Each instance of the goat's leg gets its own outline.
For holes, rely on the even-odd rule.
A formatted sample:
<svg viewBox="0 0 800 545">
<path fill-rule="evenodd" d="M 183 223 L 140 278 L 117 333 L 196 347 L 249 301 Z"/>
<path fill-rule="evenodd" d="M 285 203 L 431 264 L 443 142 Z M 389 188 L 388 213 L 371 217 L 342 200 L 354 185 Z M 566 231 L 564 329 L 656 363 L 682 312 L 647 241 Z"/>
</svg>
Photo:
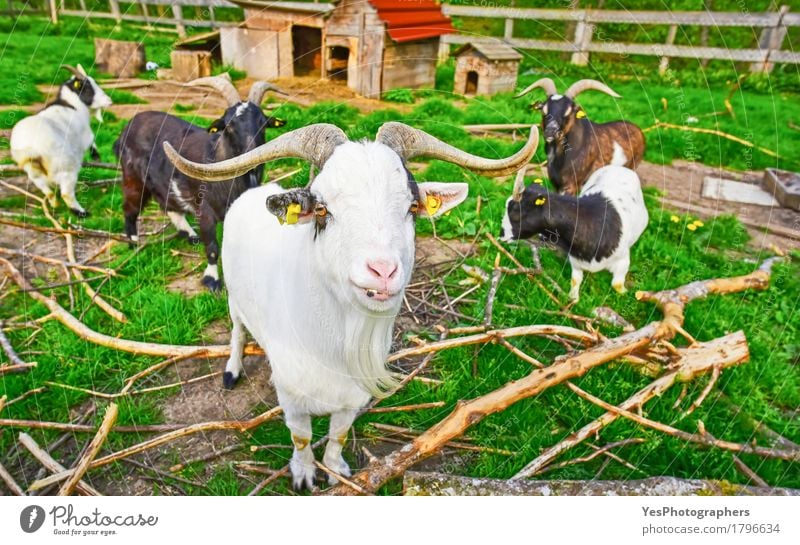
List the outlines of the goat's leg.
<svg viewBox="0 0 800 545">
<path fill-rule="evenodd" d="M 218 273 L 219 246 L 216 236 L 216 218 L 210 213 L 203 213 L 198 216 L 200 231 L 200 236 L 205 248 L 208 264 L 204 272 L 201 283 L 213 292 L 218 292 L 221 288 L 221 284 Z"/>
<path fill-rule="evenodd" d="M 125 232 L 133 244 L 139 241 L 137 223 L 139 214 L 150 198 L 151 194 L 144 184 L 135 177 L 128 175 L 124 175 L 123 178 L 122 190 L 124 199 L 123 204 L 123 208 L 125 220 Z"/>
<path fill-rule="evenodd" d="M 169 218 L 178 231 L 178 235 L 183 238 L 187 239 L 190 244 L 200 244 L 200 238 L 186 219 L 185 214 L 177 212 L 168 211 L 167 214 Z"/>
<path fill-rule="evenodd" d="M 353 410 L 334 412 L 330 418 L 330 423 L 328 436 L 328 440 L 323 459 L 324 465 L 335 472 L 345 477 L 350 476 L 351 472 L 349 466 L 342 456 L 342 450 L 347 438 L 348 433 L 357 415 L 357 411 Z M 329 484 L 333 485 L 338 482 L 333 476 L 328 477 Z"/>
<path fill-rule="evenodd" d="M 61 194 L 61 198 L 72 212 L 79 217 L 84 218 L 90 215 L 80 204 L 75 197 L 75 192 L 78 179 L 78 172 L 66 171 L 56 173 L 55 179 L 60 188 Z"/>
<path fill-rule="evenodd" d="M 304 487 L 313 488 L 316 470 L 314 463 L 314 456 L 311 446 L 312 431 L 310 415 L 296 409 L 293 403 L 286 400 L 286 396 L 278 396 L 284 412 L 285 422 L 291 433 L 291 438 L 294 448 L 290 464 L 294 489 L 299 490 Z"/>
<path fill-rule="evenodd" d="M 572 265 L 571 284 L 569 295 L 570 299 L 573 303 L 577 303 L 579 300 L 579 293 L 581 284 L 583 280 L 584 274 L 583 270 L 579 268 L 573 263 Z"/>
<path fill-rule="evenodd" d="M 230 344 L 231 350 L 229 359 L 228 359 L 223 377 L 223 386 L 227 389 L 232 389 L 239 378 L 243 369 L 242 364 L 242 354 L 245 341 L 245 331 L 241 320 L 237 312 L 231 306 L 230 313 L 233 326 L 232 327 Z"/>
<path fill-rule="evenodd" d="M 629 253 L 627 253 L 618 259 L 609 269 L 612 274 L 612 286 L 617 292 L 621 294 L 626 292 L 625 283 L 630 264 L 630 258 Z"/>
<path fill-rule="evenodd" d="M 23 168 L 28 177 L 43 194 L 52 208 L 56 206 L 57 202 L 55 193 L 50 186 L 47 176 L 45 174 L 30 163 L 26 163 Z"/>
</svg>

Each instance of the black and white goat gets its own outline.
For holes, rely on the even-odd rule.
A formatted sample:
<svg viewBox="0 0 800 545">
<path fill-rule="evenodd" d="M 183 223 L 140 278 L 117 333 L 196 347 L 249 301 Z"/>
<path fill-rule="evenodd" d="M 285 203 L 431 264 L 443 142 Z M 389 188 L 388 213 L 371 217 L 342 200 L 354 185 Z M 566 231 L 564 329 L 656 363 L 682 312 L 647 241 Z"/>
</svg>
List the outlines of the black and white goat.
<svg viewBox="0 0 800 545">
<path fill-rule="evenodd" d="M 594 171 L 606 165 L 617 165 L 635 169 L 642 160 L 645 149 L 644 134 L 638 126 L 626 121 L 616 121 L 604 123 L 594 123 L 587 118 L 585 112 L 575 101 L 578 94 L 587 90 L 597 90 L 616 98 L 621 96 L 597 80 L 586 79 L 575 82 L 562 95 L 558 94 L 554 82 L 549 78 L 542 78 L 530 85 L 516 96 L 521 97 L 537 88 L 542 88 L 547 94 L 547 101 L 534 103 L 534 107 L 542 111 L 542 129 L 544 135 L 548 177 L 559 191 L 572 195 L 576 194 Z"/>
<path fill-rule="evenodd" d="M 330 124 L 313 125 L 287 133 L 242 156 L 214 165 L 191 163 L 167 146 L 168 157 L 188 176 L 211 181 L 242 175 L 263 162 L 286 157 L 300 157 L 309 160 L 319 172 L 309 187 L 285 190 L 272 183 L 246 192 L 232 206 L 225 220 L 222 255 L 232 322 L 231 353 L 224 377 L 225 386 L 231 387 L 243 371 L 241 357 L 246 328 L 269 355 L 273 381 L 295 449 L 290 464 L 295 487 L 312 486 L 315 474 L 314 454 L 311 449 L 311 415 L 332 415 L 323 464 L 341 475 L 351 474 L 341 449 L 355 417 L 373 396 L 384 396 L 396 380 L 385 364 L 392 340 L 392 329 L 414 266 L 416 217 L 437 217 L 465 200 L 467 183 L 417 183 L 407 169 L 408 160 L 420 155 L 451 162 L 485 175 L 499 176 L 513 172 L 529 161 L 538 145 L 538 132 L 534 126 L 527 144 L 511 157 L 494 160 L 473 156 L 405 124 L 393 122 L 382 125 L 374 141 L 350 142 L 342 130 Z"/>
<path fill-rule="evenodd" d="M 79 63 L 76 67 L 61 65 L 74 75 L 60 86 L 57 97 L 36 114 L 22 119 L 13 128 L 10 139 L 10 146 L 12 158 L 44 195 L 52 206 L 56 206 L 56 195 L 52 187 L 60 188 L 62 199 L 72 212 L 81 217 L 89 215 L 74 196 L 82 161 L 88 149 L 92 149 L 93 157 L 99 158 L 90 124 L 91 113 L 95 113 L 98 121 L 102 121 L 102 109 L 112 105 L 112 100 L 85 71 Z"/>
<path fill-rule="evenodd" d="M 501 238 L 506 241 L 524 239 L 539 234 L 568 253 L 572 269 L 570 299 L 578 302 L 580 285 L 585 272 L 609 271 L 612 275 L 612 287 L 621 294 L 625 291 L 625 280 L 630 264 L 630 250 L 644 231 L 649 221 L 648 213 L 644 203 L 639 177 L 633 170 L 619 166 L 606 166 L 595 171 L 583 187 L 578 197 L 551 192 L 541 185 L 532 184 L 525 188 L 522 175 L 518 174 L 512 196 L 507 200 L 505 217 L 502 222 Z"/>
<path fill-rule="evenodd" d="M 123 178 L 124 209 L 126 233 L 134 243 L 138 240 L 137 221 L 139 214 L 151 197 L 156 200 L 178 230 L 179 234 L 193 243 L 203 242 L 208 263 L 201 283 L 214 292 L 221 287 L 217 267 L 219 248 L 216 233 L 216 225 L 223 220 L 228 209 L 235 199 L 247 190 L 260 185 L 264 166 L 259 166 L 250 171 L 219 184 L 208 184 L 176 171 L 163 152 L 163 143 L 169 142 L 192 160 L 200 162 L 215 162 L 239 155 L 255 148 L 265 142 L 265 129 L 282 126 L 284 122 L 276 118 L 264 116 L 260 104 L 266 92 L 279 90 L 266 82 L 256 81 L 251 88 L 247 99 L 242 101 L 235 87 L 228 78 L 221 76 L 196 79 L 188 84 L 210 86 L 218 90 L 227 101 L 228 107 L 224 114 L 207 128 L 197 126 L 166 113 L 154 111 L 140 113 L 134 116 L 114 144 L 114 150 L 121 163 Z M 199 237 L 185 217 L 188 212 L 197 218 L 200 230 Z"/>
</svg>

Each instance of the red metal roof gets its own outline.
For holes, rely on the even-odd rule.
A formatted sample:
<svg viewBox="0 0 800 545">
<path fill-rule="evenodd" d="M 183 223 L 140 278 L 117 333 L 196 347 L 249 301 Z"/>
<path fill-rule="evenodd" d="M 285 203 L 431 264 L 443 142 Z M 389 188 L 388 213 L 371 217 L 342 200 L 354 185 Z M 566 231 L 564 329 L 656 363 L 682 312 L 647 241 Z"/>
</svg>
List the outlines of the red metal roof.
<svg viewBox="0 0 800 545">
<path fill-rule="evenodd" d="M 433 0 L 368 0 L 377 9 L 378 15 L 386 24 L 389 35 L 395 42 L 405 42 L 434 37 L 455 32 L 450 19 L 442 13 L 441 6 Z"/>
</svg>

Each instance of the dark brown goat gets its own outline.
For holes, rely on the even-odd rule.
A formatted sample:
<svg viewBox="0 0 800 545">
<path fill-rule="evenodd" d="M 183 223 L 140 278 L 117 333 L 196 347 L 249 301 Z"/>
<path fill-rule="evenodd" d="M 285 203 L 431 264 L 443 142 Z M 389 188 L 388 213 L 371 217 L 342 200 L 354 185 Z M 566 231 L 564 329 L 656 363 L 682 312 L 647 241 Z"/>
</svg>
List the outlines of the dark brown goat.
<svg viewBox="0 0 800 545">
<path fill-rule="evenodd" d="M 579 93 L 591 89 L 603 92 L 615 98 L 621 97 L 605 85 L 595 80 L 580 80 L 571 85 L 563 95 L 558 94 L 554 82 L 549 78 L 541 78 L 516 96 L 520 97 L 537 88 L 542 88 L 547 94 L 547 101 L 534 103 L 534 107 L 542 112 L 542 125 L 545 141 L 548 176 L 558 191 L 575 196 L 594 171 L 606 165 L 616 165 L 634 169 L 641 163 L 645 149 L 644 135 L 639 127 L 627 121 L 616 121 L 605 123 L 595 123 L 589 120 L 581 107 L 574 100 Z"/>
<path fill-rule="evenodd" d="M 265 142 L 265 129 L 283 125 L 284 121 L 265 116 L 259 105 L 267 90 L 278 90 L 266 82 L 254 82 L 247 100 L 242 101 L 230 80 L 220 76 L 197 79 L 190 84 L 212 86 L 222 93 L 229 105 L 223 116 L 215 121 L 207 128 L 197 126 L 163 112 L 150 111 L 137 114 L 124 129 L 113 148 L 121 163 L 123 179 L 125 230 L 132 242 L 137 242 L 137 221 L 139 213 L 152 196 L 167 214 L 181 235 L 193 243 L 203 242 L 208 264 L 201 282 L 213 292 L 221 288 L 217 268 L 219 249 L 216 233 L 216 225 L 223 220 L 229 207 L 243 192 L 260 184 L 263 173 L 263 165 L 223 183 L 208 184 L 189 177 L 176 170 L 163 151 L 163 143 L 167 141 L 187 157 L 199 162 L 209 163 L 231 158 L 251 150 Z M 185 218 L 187 213 L 197 217 L 200 230 L 199 238 Z"/>
</svg>

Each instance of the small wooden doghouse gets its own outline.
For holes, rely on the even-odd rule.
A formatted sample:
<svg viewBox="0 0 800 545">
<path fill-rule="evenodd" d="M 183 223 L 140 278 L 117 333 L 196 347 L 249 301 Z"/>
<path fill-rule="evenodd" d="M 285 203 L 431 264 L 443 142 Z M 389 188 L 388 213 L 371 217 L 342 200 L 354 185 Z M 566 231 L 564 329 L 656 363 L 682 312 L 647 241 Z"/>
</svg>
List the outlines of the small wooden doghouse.
<svg viewBox="0 0 800 545">
<path fill-rule="evenodd" d="M 506 44 L 498 42 L 474 42 L 463 45 L 454 54 L 456 59 L 454 93 L 470 96 L 479 95 L 489 96 L 500 92 L 509 92 L 515 90 L 521 54 Z"/>
<path fill-rule="evenodd" d="M 273 79 L 281 77 L 310 76 L 343 81 L 352 89 L 363 96 L 378 97 L 382 92 L 399 87 L 433 87 L 440 35 L 455 32 L 449 19 L 443 15 L 440 5 L 432 0 L 342 0 L 334 4 L 291 2 L 263 2 L 256 0 L 232 0 L 244 8 L 246 22 L 240 27 L 221 28 L 221 42 L 223 62 L 248 72 L 250 76 L 262 79 Z"/>
</svg>

